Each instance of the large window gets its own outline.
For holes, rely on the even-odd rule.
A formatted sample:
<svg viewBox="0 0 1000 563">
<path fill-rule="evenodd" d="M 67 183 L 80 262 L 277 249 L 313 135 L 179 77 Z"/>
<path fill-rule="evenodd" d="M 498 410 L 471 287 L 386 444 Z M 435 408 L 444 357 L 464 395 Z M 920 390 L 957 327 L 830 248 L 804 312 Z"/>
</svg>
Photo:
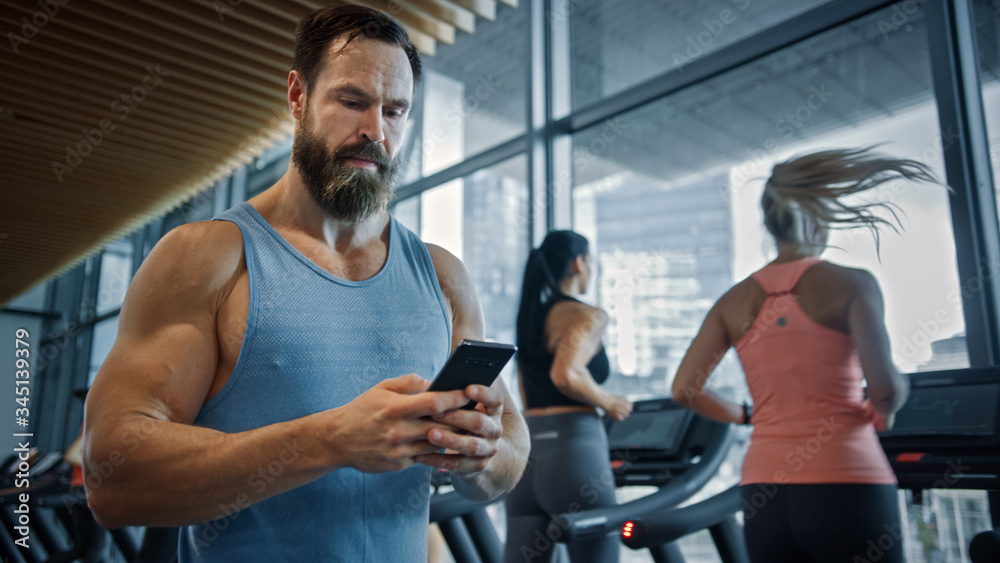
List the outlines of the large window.
<svg viewBox="0 0 1000 563">
<path fill-rule="evenodd" d="M 401 176 L 404 182 L 432 174 L 459 163 L 466 158 L 523 134 L 526 130 L 527 82 L 524 70 L 528 60 L 526 40 L 528 3 L 522 2 L 516 9 L 499 8 L 495 22 L 479 22 L 473 35 L 459 34 L 452 45 L 439 44 L 434 55 L 423 58 L 424 74 L 411 117 L 408 140 L 403 149 Z"/>
<path fill-rule="evenodd" d="M 777 253 L 763 227 L 759 203 L 764 181 L 774 164 L 795 155 L 822 149 L 879 145 L 881 152 L 925 162 L 945 182 L 942 144 L 931 73 L 924 12 L 909 12 L 903 26 L 890 8 L 869 15 L 574 133 L 572 156 L 574 178 L 573 226 L 591 239 L 599 268 L 593 297 L 612 317 L 605 340 L 614 372 L 608 384 L 614 392 L 636 397 L 668 395 L 675 371 L 710 306 L 725 290 L 771 260 Z M 873 272 L 883 289 L 894 362 L 906 372 L 968 367 L 964 319 L 947 190 L 943 186 L 899 183 L 884 186 L 866 198 L 893 202 L 905 227 L 900 234 L 884 230 L 877 245 L 867 230 L 836 231 L 824 259 Z M 918 509 L 901 496 L 904 513 L 921 516 L 908 522 L 907 548 L 912 561 L 921 561 L 923 547 L 956 551 L 968 538 L 951 538 L 957 524 L 953 513 Z M 743 400 L 747 393 L 741 366 L 731 351 L 709 381 L 709 386 L 732 399 Z M 737 481 L 748 438 L 743 434 L 708 492 L 714 494 Z M 684 552 L 697 561 L 718 560 L 706 553 L 707 538 L 688 540 Z M 951 500 L 964 491 L 939 491 L 934 498 Z M 986 518 L 980 507 L 970 518 Z"/>
<path fill-rule="evenodd" d="M 775 253 L 764 230 L 758 203 L 766 176 L 774 164 L 794 155 L 825 148 L 879 146 L 884 152 L 925 162 L 944 181 L 940 136 L 932 91 L 923 18 L 911 17 L 911 29 L 885 38 L 878 30 L 885 13 L 879 12 L 580 132 L 574 135 L 574 225 L 595 240 L 600 272 L 597 297 L 613 318 L 607 342 L 616 373 L 612 383 L 617 392 L 667 394 L 674 372 L 709 307 L 727 288 L 765 264 Z M 905 233 L 884 232 L 878 249 L 867 231 L 835 232 L 826 259 L 871 270 L 882 284 L 894 359 L 904 371 L 966 366 L 962 304 L 954 297 L 959 288 L 946 189 L 940 185 L 889 184 L 871 197 L 894 202 L 901 210 Z M 735 362 L 724 362 L 715 384 L 738 389 L 742 374 Z"/>
<path fill-rule="evenodd" d="M 100 262 L 99 288 L 94 313 L 98 316 L 120 308 L 123 302 L 133 272 L 133 249 L 131 237 L 124 237 L 108 245 L 102 254 Z"/>
<path fill-rule="evenodd" d="M 516 314 L 518 308 L 523 270 L 529 247 L 527 222 L 528 202 L 526 158 L 519 156 L 453 181 L 397 203 L 393 211 L 397 218 L 427 242 L 441 246 L 462 260 L 471 275 L 484 312 L 486 337 L 495 341 L 513 343 Z M 503 374 L 512 394 L 517 396 L 515 368 L 512 361 Z"/>
<path fill-rule="evenodd" d="M 974 4 L 975 28 L 977 42 L 984 111 L 987 123 L 987 133 L 989 137 L 989 150 L 995 184 L 1000 175 L 1000 3 L 995 0 L 976 0 Z"/>
<path fill-rule="evenodd" d="M 596 102 L 670 70 L 683 69 L 697 59 L 781 21 L 802 13 L 829 0 L 801 0 L 794 2 L 779 0 L 710 0 L 697 2 L 632 0 L 598 1 L 567 0 L 558 2 L 548 16 L 556 21 L 569 17 L 571 33 L 571 59 L 573 105 L 579 107 Z"/>
</svg>

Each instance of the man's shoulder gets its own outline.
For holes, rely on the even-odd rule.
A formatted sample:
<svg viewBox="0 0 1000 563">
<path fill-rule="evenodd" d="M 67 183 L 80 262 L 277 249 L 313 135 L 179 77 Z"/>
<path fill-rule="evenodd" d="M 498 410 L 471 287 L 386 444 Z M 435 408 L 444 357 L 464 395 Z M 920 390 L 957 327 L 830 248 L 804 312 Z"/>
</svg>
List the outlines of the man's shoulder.
<svg viewBox="0 0 1000 563">
<path fill-rule="evenodd" d="M 227 283 L 243 266 L 243 241 L 242 234 L 238 226 L 228 221 L 204 221 L 181 225 L 171 230 L 159 240 L 143 265 L 148 269 L 152 269 L 165 276 L 180 276 L 201 283 Z"/>
<path fill-rule="evenodd" d="M 459 258 L 444 248 L 436 244 L 424 242 L 424 244 L 436 269 L 440 272 L 442 269 L 446 270 L 450 270 L 461 267 L 464 270 L 464 265 Z"/>
<path fill-rule="evenodd" d="M 234 222 L 210 220 L 181 225 L 171 230 L 162 237 L 155 247 L 163 252 L 202 255 L 213 258 L 224 258 L 233 254 L 242 252 L 243 244 L 243 238 L 239 227 Z"/>
</svg>

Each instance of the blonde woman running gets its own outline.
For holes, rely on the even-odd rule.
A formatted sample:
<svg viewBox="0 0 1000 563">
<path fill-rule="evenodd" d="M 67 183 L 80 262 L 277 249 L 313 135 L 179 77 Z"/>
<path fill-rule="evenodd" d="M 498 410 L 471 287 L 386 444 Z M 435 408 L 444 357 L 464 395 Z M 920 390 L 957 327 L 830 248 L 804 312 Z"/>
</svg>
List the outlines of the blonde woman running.
<svg viewBox="0 0 1000 563">
<path fill-rule="evenodd" d="M 881 563 L 904 562 L 895 478 L 875 432 L 891 426 L 894 412 L 905 402 L 909 384 L 892 363 L 879 286 L 869 271 L 832 264 L 818 258 L 827 245 L 830 228 L 859 226 L 871 228 L 878 244 L 878 226 L 896 226 L 872 212 L 879 207 L 894 211 L 887 203 L 849 205 L 842 199 L 897 179 L 934 182 L 929 168 L 920 162 L 887 158 L 869 150 L 830 150 L 798 157 L 775 166 L 761 197 L 765 226 L 776 241 L 777 259 L 732 288 L 712 307 L 681 364 L 673 384 L 674 400 L 708 417 L 725 422 L 752 424 L 754 428 L 741 479 L 747 545 L 752 560 L 759 563 L 849 562 L 868 559 L 875 546 Z M 707 377 L 727 350 L 734 345 L 744 369 L 755 409 L 723 399 L 704 388 Z M 867 381 L 867 400 L 862 391 L 862 380 Z"/>
</svg>

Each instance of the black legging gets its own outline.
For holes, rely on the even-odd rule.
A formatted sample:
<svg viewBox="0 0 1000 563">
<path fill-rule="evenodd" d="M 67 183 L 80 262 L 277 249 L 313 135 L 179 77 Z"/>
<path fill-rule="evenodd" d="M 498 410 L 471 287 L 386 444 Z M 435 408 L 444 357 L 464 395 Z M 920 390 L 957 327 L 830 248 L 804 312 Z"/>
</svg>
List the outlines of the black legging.
<svg viewBox="0 0 1000 563">
<path fill-rule="evenodd" d="M 741 507 L 744 512 L 746 544 L 753 563 L 854 563 L 861 562 L 904 563 L 903 532 L 898 507 L 897 487 L 890 485 L 856 484 L 753 484 L 741 486 Z"/>
<path fill-rule="evenodd" d="M 525 475 L 506 499 L 507 529 L 504 563 L 546 563 L 551 561 L 558 536 L 548 536 L 546 529 L 552 515 L 616 505 L 614 477 L 610 467 L 608 441 L 601 420 L 595 414 L 571 413 L 539 417 L 529 417 L 527 421 L 531 436 L 531 451 Z M 567 544 L 571 562 L 615 563 L 619 560 L 620 542 L 616 529 L 614 534 L 597 540 Z"/>
</svg>

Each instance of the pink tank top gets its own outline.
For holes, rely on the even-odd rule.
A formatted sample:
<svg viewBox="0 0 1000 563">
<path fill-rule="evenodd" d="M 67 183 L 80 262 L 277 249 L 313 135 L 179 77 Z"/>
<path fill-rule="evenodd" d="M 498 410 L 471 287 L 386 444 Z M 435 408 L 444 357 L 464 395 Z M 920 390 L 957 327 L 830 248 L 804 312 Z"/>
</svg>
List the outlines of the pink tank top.
<svg viewBox="0 0 1000 563">
<path fill-rule="evenodd" d="M 768 295 L 753 325 L 736 345 L 754 404 L 752 438 L 744 462 L 741 484 L 762 483 L 798 484 L 839 483 L 896 484 L 896 480 L 878 440 L 869 403 L 863 399 L 862 384 L 863 376 L 856 351 L 849 336 L 818 324 L 801 309 L 793 291 L 804 272 L 821 260 L 811 257 L 785 263 L 768 265 L 751 276 Z"/>
</svg>

